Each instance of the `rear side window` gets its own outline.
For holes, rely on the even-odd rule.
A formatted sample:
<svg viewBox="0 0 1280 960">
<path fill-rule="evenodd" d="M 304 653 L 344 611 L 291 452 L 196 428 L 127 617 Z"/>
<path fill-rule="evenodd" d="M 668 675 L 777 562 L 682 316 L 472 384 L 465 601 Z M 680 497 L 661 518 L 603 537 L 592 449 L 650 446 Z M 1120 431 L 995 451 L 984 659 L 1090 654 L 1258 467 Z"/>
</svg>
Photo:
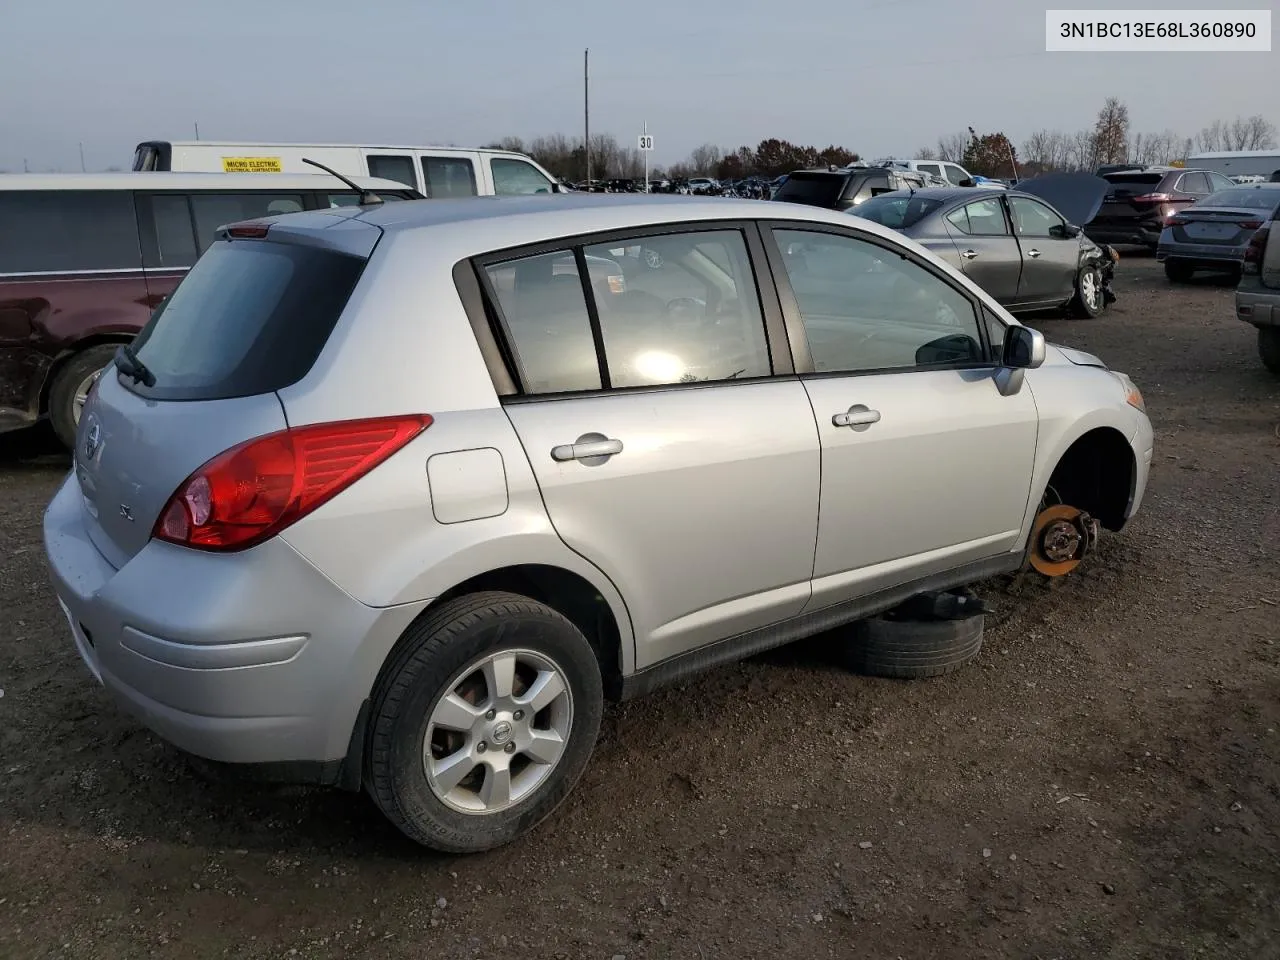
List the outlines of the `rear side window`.
<svg viewBox="0 0 1280 960">
<path fill-rule="evenodd" d="M 912 196 L 884 195 L 869 199 L 857 207 L 855 215 L 894 229 L 904 229 L 913 225 L 942 205 L 942 201 Z"/>
<path fill-rule="evenodd" d="M 1210 190 L 1208 179 L 1206 174 L 1196 172 L 1183 175 L 1177 189 L 1187 193 L 1196 194 L 1208 194 Z"/>
<path fill-rule="evenodd" d="M 405 184 L 416 189 L 418 185 L 415 175 L 413 160 L 410 156 L 376 155 L 370 155 L 366 157 L 370 177 L 387 179 Z"/>
<path fill-rule="evenodd" d="M 474 164 L 467 158 L 429 157 L 424 156 L 421 161 L 424 175 L 424 191 L 427 198 L 442 199 L 477 196 Z"/>
<path fill-rule="evenodd" d="M 141 268 L 141 256 L 132 192 L 120 191 L 0 191 L 0 274 L 135 269 Z"/>
<path fill-rule="evenodd" d="M 196 227 L 196 236 L 199 249 L 203 251 L 214 242 L 219 227 L 240 221 L 275 215 L 299 212 L 305 208 L 301 194 L 255 194 L 193 194 L 191 198 Z"/>
<path fill-rule="evenodd" d="M 517 195 L 547 193 L 551 192 L 552 183 L 527 161 L 510 158 L 492 158 L 491 167 L 496 195 Z"/>
<path fill-rule="evenodd" d="M 131 389 L 161 399 L 217 399 L 254 395 L 279 390 L 301 379 L 311 368 L 344 309 L 367 261 L 321 248 L 263 241 L 219 241 L 207 250 L 135 340 L 138 357 L 157 378 L 152 389 L 130 384 Z"/>
</svg>

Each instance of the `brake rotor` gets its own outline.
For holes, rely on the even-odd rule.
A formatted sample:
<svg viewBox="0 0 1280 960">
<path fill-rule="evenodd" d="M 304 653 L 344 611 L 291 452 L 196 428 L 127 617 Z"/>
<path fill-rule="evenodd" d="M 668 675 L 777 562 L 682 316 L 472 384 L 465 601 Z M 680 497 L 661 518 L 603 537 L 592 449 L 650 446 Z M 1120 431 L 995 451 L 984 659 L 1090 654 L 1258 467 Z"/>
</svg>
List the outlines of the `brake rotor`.
<svg viewBox="0 0 1280 960">
<path fill-rule="evenodd" d="M 1063 503 L 1045 508 L 1036 516 L 1031 535 L 1030 563 L 1037 571 L 1048 577 L 1063 576 L 1076 568 L 1096 540 L 1096 521 L 1078 508 Z"/>
</svg>

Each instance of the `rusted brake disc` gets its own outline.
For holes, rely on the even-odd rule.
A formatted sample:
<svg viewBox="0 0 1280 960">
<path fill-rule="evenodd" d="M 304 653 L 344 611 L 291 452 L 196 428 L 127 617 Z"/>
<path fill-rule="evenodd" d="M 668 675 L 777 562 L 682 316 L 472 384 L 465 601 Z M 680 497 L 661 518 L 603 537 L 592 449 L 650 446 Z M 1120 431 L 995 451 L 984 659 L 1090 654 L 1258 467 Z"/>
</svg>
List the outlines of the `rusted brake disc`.
<svg viewBox="0 0 1280 960">
<path fill-rule="evenodd" d="M 1097 536 L 1097 522 L 1085 512 L 1073 506 L 1061 504 L 1043 509 L 1036 518 L 1031 535 L 1030 562 L 1037 571 L 1048 577 L 1062 576 L 1072 571 L 1095 544 Z"/>
</svg>

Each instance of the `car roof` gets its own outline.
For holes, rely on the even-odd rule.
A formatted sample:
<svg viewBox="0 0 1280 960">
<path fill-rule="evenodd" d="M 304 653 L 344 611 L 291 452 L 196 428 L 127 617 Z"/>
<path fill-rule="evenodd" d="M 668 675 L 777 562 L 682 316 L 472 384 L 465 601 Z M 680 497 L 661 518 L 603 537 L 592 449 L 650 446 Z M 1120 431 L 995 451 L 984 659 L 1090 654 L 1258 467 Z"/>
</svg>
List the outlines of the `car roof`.
<svg viewBox="0 0 1280 960">
<path fill-rule="evenodd" d="M 583 193 L 402 201 L 392 204 L 306 212 L 277 218 L 298 230 L 322 230 L 352 219 L 380 228 L 389 237 L 429 231 L 433 250 L 448 248 L 448 255 L 458 259 L 487 252 L 546 242 L 550 239 L 708 221 L 740 220 L 798 221 L 853 227 L 849 214 L 806 205 L 770 202 L 766 207 L 759 200 L 635 194 L 587 194 Z M 860 219 L 858 229 L 887 238 L 901 240 L 898 232 Z"/>
<path fill-rule="evenodd" d="M 444 145 L 424 145 L 304 142 L 254 142 L 198 140 L 188 141 L 147 140 L 140 142 L 137 146 L 166 143 L 172 147 L 260 148 L 305 149 L 347 149 L 381 151 L 448 151 L 528 158 L 527 154 L 499 148 Z"/>
<path fill-rule="evenodd" d="M 262 190 L 277 189 L 310 190 L 349 190 L 339 179 L 327 174 L 154 172 L 113 172 L 92 174 L 74 173 L 19 173 L 0 176 L 0 190 L 39 191 L 60 190 L 211 190 L 236 189 Z M 352 176 L 352 181 L 363 188 L 388 191 L 413 189 L 404 184 L 384 179 Z"/>
</svg>

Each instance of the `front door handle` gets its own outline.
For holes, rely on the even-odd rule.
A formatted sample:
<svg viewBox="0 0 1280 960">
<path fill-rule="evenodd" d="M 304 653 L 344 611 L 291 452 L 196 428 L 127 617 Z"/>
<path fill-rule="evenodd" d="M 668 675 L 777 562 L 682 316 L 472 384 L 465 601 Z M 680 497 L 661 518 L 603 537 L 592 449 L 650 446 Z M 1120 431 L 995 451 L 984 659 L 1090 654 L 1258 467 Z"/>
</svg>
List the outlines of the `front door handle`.
<svg viewBox="0 0 1280 960">
<path fill-rule="evenodd" d="M 1041 252 L 1037 249 L 1033 248 L 1027 251 L 1027 255 L 1032 258 L 1038 258 L 1041 256 Z"/>
<path fill-rule="evenodd" d="M 877 410 L 873 410 L 863 405 L 859 404 L 853 406 L 846 412 L 834 414 L 832 418 L 833 425 L 839 427 L 850 427 L 869 426 L 880 421 L 881 413 Z"/>
<path fill-rule="evenodd" d="M 967 249 L 961 252 L 960 256 L 969 260 L 975 259 L 978 255 L 977 251 L 971 249 Z"/>
<path fill-rule="evenodd" d="M 551 457 L 557 462 L 578 461 L 590 466 L 605 462 L 609 457 L 622 453 L 623 445 L 621 440 L 608 438 L 598 433 L 583 434 L 574 443 L 557 445 L 551 449 Z"/>
</svg>

